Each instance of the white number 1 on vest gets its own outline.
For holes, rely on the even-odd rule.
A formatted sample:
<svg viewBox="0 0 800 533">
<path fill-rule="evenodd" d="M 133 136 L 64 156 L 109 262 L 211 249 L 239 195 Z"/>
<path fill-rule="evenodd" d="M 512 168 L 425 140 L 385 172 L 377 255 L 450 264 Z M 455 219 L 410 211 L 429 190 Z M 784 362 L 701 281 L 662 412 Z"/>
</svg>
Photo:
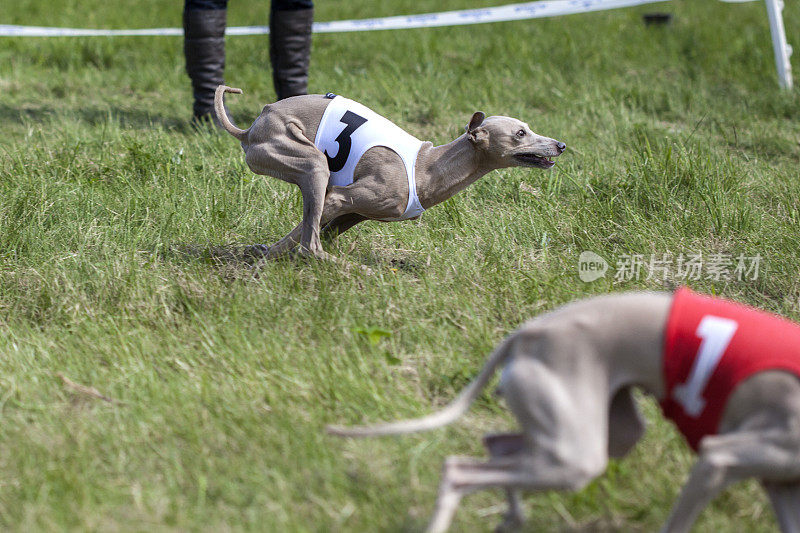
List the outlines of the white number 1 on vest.
<svg viewBox="0 0 800 533">
<path fill-rule="evenodd" d="M 738 327 L 737 321 L 710 315 L 703 318 L 697 328 L 696 335 L 702 339 L 697 355 L 686 383 L 681 384 L 675 387 L 673 394 L 675 400 L 682 405 L 686 413 L 690 416 L 696 417 L 702 413 L 706 402 L 701 396 L 710 378 L 729 345 Z"/>
</svg>

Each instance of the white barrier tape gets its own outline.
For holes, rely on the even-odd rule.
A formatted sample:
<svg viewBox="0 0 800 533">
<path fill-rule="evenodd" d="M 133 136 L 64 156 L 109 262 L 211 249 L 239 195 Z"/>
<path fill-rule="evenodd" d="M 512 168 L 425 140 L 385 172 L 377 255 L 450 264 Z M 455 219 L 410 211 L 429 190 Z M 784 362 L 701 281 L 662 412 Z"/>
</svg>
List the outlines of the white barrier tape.
<svg viewBox="0 0 800 533">
<path fill-rule="evenodd" d="M 47 27 L 28 26 L 8 25 L 0 25 L 0 37 L 71 37 L 94 36 L 152 36 L 183 35 L 183 30 L 180 28 L 158 28 L 135 30 L 104 30 L 82 29 Z"/>
<path fill-rule="evenodd" d="M 485 8 L 380 18 L 323 22 L 315 22 L 312 30 L 316 33 L 333 33 L 451 26 L 541 18 L 629 7 L 664 2 L 669 0 L 546 0 L 540 1 Z M 184 31 L 180 28 L 127 29 L 118 30 L 84 29 L 7 25 L 0 25 L 0 36 L 45 37 L 108 36 L 182 36 Z M 252 35 L 269 33 L 268 26 L 227 27 L 226 35 Z"/>
</svg>

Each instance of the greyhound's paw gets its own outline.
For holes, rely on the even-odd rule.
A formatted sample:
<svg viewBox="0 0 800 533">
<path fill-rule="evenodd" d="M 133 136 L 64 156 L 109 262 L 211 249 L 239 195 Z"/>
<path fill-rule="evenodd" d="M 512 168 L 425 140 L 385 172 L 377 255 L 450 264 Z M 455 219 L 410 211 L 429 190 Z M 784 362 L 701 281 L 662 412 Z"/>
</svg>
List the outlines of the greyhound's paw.
<svg viewBox="0 0 800 533">
<path fill-rule="evenodd" d="M 308 259 L 320 260 L 325 261 L 335 262 L 337 261 L 335 257 L 320 249 L 309 249 L 302 246 L 298 246 L 295 251 L 296 256 Z"/>
<path fill-rule="evenodd" d="M 304 257 L 331 262 L 338 265 L 347 271 L 359 270 L 364 274 L 372 276 L 376 273 L 368 266 L 360 264 L 356 264 L 328 253 L 322 250 L 310 250 L 300 246 L 297 251 L 298 254 Z"/>
</svg>

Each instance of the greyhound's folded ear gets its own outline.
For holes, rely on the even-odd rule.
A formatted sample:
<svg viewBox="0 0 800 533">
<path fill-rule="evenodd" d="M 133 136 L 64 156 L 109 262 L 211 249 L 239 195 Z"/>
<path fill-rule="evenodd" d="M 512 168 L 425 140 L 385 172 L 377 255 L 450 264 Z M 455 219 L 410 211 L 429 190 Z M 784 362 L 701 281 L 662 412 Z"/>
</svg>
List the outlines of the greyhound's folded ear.
<svg viewBox="0 0 800 533">
<path fill-rule="evenodd" d="M 476 111 L 473 115 L 468 125 L 466 126 L 465 131 L 468 133 L 480 126 L 483 122 L 485 118 L 485 114 L 480 111 Z"/>
<path fill-rule="evenodd" d="M 480 111 L 476 111 L 473 115 L 469 123 L 465 128 L 467 136 L 474 145 L 481 145 L 485 144 L 487 133 L 485 129 L 481 127 L 482 124 L 485 118 L 485 114 Z"/>
</svg>

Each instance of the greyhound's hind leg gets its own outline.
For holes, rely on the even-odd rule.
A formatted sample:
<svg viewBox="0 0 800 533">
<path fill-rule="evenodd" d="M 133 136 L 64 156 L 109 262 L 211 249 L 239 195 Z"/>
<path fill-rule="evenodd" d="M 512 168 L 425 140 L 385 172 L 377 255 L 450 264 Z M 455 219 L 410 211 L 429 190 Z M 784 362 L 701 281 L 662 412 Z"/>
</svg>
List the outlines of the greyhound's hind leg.
<svg viewBox="0 0 800 533">
<path fill-rule="evenodd" d="M 513 492 L 519 489 L 536 490 L 567 489 L 574 490 L 585 485 L 591 479 L 603 471 L 601 467 L 598 471 L 584 471 L 568 463 L 558 464 L 546 458 L 537 459 L 526 454 L 520 454 L 512 456 L 491 458 L 487 461 L 469 457 L 448 457 L 444 464 L 437 502 L 433 517 L 428 528 L 428 532 L 442 532 L 448 528 L 461 498 L 465 495 L 482 489 L 501 488 Z"/>
</svg>

